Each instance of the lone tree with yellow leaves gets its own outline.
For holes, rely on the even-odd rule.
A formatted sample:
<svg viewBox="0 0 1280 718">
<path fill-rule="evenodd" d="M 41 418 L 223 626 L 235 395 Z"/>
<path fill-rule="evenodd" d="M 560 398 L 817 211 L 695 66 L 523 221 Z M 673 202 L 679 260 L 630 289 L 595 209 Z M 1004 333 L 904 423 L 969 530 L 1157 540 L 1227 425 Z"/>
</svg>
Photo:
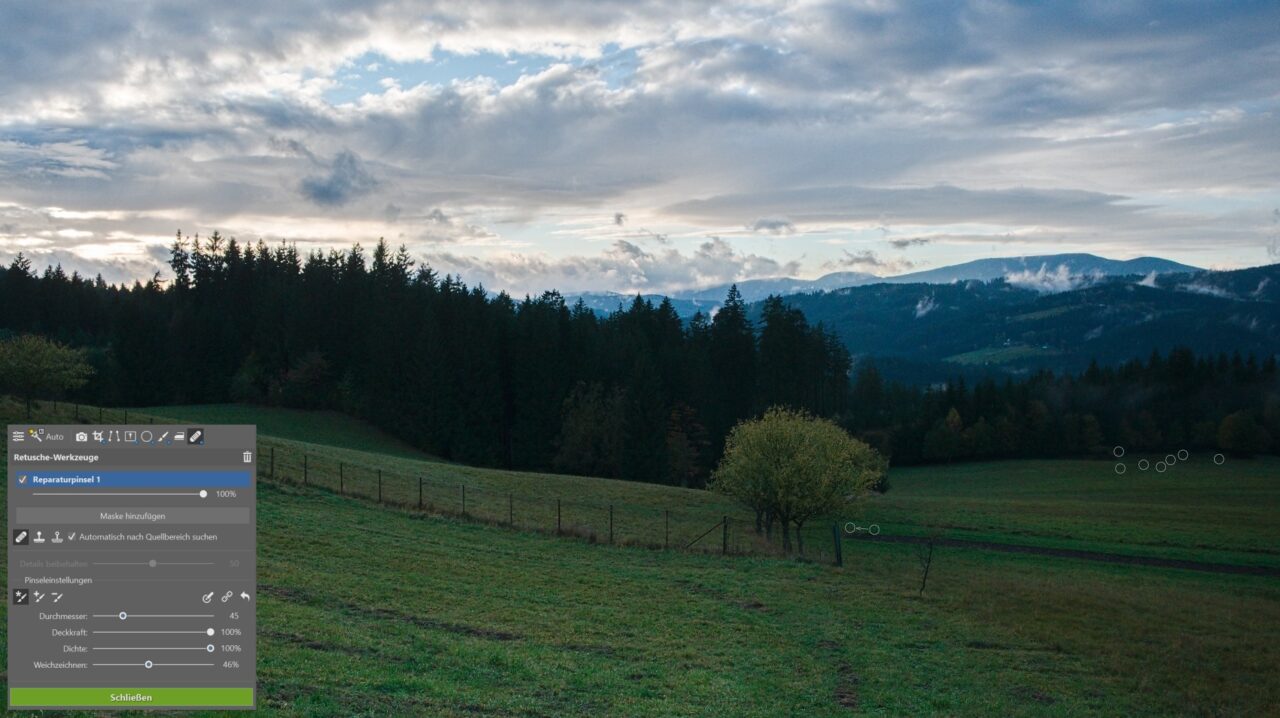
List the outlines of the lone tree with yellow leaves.
<svg viewBox="0 0 1280 718">
<path fill-rule="evenodd" d="M 804 550 L 801 532 L 805 523 L 813 518 L 836 513 L 881 484 L 888 465 L 885 458 L 865 443 L 854 438 L 833 422 L 790 409 L 775 407 L 766 411 L 762 417 L 740 423 L 728 434 L 724 456 L 713 475 L 712 488 L 737 499 L 757 512 L 771 515 L 782 526 L 784 551 L 791 551 L 791 526 L 795 527 L 799 551 Z"/>
<path fill-rule="evenodd" d="M 74 349 L 40 336 L 22 335 L 0 341 L 0 390 L 14 394 L 25 401 L 27 417 L 31 416 L 31 402 L 36 397 L 54 395 L 83 386 L 93 373 L 93 369 L 88 363 L 82 350 Z"/>
</svg>

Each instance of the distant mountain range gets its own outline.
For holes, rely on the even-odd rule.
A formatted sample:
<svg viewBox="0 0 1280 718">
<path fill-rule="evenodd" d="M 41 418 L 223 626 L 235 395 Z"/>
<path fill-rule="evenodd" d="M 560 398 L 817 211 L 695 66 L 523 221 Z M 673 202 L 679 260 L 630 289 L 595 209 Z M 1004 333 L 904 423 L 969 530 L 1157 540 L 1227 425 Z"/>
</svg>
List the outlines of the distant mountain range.
<svg viewBox="0 0 1280 718">
<path fill-rule="evenodd" d="M 1096 275 L 1060 291 L 1046 291 L 1005 278 L 991 281 L 972 280 L 941 284 L 879 284 L 787 297 L 788 303 L 802 310 L 810 322 L 821 322 L 837 334 L 855 355 L 874 358 L 888 374 L 904 379 L 936 381 L 955 375 L 1022 373 L 1035 370 L 1080 371 L 1095 359 L 1105 366 L 1182 346 L 1201 354 L 1240 353 L 1262 357 L 1280 354 L 1280 265 L 1225 272 L 1201 271 L 1159 274 L 1155 264 L 1145 275 L 1113 276 Z"/>
<path fill-rule="evenodd" d="M 1048 291 L 1072 288 L 1072 283 L 1107 276 L 1123 276 L 1195 272 L 1198 268 L 1159 258 L 1145 257 L 1129 260 L 1114 260 L 1082 253 L 977 260 L 961 264 L 889 277 L 849 271 L 832 273 L 811 280 L 788 277 L 746 280 L 736 283 L 743 298 L 748 303 L 760 301 L 771 295 L 787 296 L 875 284 L 946 283 L 970 280 L 988 281 L 1008 278 L 1013 283 Z M 711 313 L 724 301 L 731 284 L 724 284 L 702 289 L 677 291 L 666 295 L 650 294 L 643 296 L 656 304 L 665 296 L 669 298 L 680 316 L 687 318 L 698 312 Z M 635 295 L 607 292 L 588 292 L 565 296 L 570 305 L 581 298 L 587 307 L 605 315 L 629 304 Z"/>
<path fill-rule="evenodd" d="M 889 378 L 924 384 L 959 376 L 1020 374 L 1040 369 L 1079 372 L 1095 359 L 1105 366 L 1186 345 L 1199 354 L 1240 352 L 1261 357 L 1280 354 L 1280 265 L 1225 272 L 1209 271 L 1154 257 L 1120 261 L 1082 253 L 1028 257 L 988 259 L 887 278 L 843 271 L 810 281 L 790 278 L 746 281 L 737 285 L 758 319 L 759 301 L 772 294 L 783 295 L 789 304 L 802 310 L 811 323 L 821 322 L 840 337 L 858 359 L 875 361 Z M 729 285 L 690 292 L 675 292 L 670 298 L 680 316 L 714 312 L 723 301 Z M 634 297 L 608 293 L 569 296 L 570 303 L 581 297 L 591 308 L 604 314 L 626 306 Z M 648 295 L 646 299 L 658 303 L 662 295 Z"/>
<path fill-rule="evenodd" d="M 1008 258 L 982 259 L 951 266 L 900 275 L 879 280 L 888 283 L 902 284 L 917 283 L 946 283 L 970 280 L 988 281 L 1012 277 L 1017 278 L 1041 276 L 1079 276 L 1083 277 L 1148 275 L 1154 272 L 1158 274 L 1196 272 L 1200 269 L 1157 257 L 1144 257 L 1128 260 L 1115 260 L 1084 253 Z"/>
</svg>

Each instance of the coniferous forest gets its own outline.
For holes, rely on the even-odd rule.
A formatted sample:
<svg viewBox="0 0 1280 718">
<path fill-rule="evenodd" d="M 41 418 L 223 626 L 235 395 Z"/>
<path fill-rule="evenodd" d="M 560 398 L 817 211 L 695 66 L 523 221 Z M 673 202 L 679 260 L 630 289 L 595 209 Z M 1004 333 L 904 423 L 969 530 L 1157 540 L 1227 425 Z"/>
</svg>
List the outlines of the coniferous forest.
<svg viewBox="0 0 1280 718">
<path fill-rule="evenodd" d="M 205 239 L 178 237 L 171 250 L 171 276 L 122 287 L 48 268 L 39 273 L 21 257 L 0 274 L 0 336 L 34 332 L 86 350 L 96 371 L 92 381 L 69 398 L 120 406 L 232 401 L 349 412 L 442 458 L 480 465 L 546 470 L 696 486 L 703 485 L 733 424 L 778 404 L 831 418 L 889 455 L 895 464 L 987 458 L 1102 455 L 1118 444 L 1134 451 L 1221 450 L 1247 455 L 1280 449 L 1280 395 L 1275 357 L 1196 356 L 1184 349 L 1065 377 L 1044 372 L 1021 378 L 919 387 L 884 383 L 872 362 L 854 363 L 859 347 L 848 347 L 775 296 L 751 312 L 733 289 L 716 315 L 682 321 L 668 302 L 636 301 L 605 318 L 552 292 L 519 300 L 440 275 L 381 242 L 368 254 L 361 247 L 302 255 L 294 245 L 242 244 L 215 234 Z"/>
</svg>

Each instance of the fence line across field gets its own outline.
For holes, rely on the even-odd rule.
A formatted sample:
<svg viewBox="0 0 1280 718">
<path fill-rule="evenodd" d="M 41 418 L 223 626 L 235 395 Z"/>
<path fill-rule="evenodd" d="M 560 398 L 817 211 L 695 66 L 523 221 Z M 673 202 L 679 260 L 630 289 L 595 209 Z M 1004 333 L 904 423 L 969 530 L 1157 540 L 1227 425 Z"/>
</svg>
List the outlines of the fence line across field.
<svg viewBox="0 0 1280 718">
<path fill-rule="evenodd" d="M 717 506 L 718 521 L 708 523 L 709 514 L 694 513 L 626 502 L 598 503 L 478 486 L 472 483 L 356 465 L 304 455 L 276 453 L 274 446 L 268 447 L 262 473 L 276 481 L 332 490 L 342 495 L 373 500 L 382 504 L 461 516 L 522 528 L 529 528 L 561 534 L 571 534 L 602 542 L 683 548 L 699 543 L 699 550 L 726 553 L 746 553 L 739 535 L 730 536 L 729 526 L 749 524 L 745 517 L 727 515 Z M 708 541 L 699 536 L 717 528 L 723 529 L 718 541 Z"/>
<path fill-rule="evenodd" d="M 258 450 L 258 474 L 274 481 L 330 490 L 341 496 L 368 499 L 384 505 L 479 520 L 510 527 L 584 538 L 590 541 L 698 552 L 747 555 L 778 551 L 782 541 L 781 529 L 775 527 L 770 537 L 756 536 L 754 516 L 740 507 L 733 509 L 710 502 L 705 512 L 690 512 L 622 501 L 602 503 L 485 487 L 465 480 L 449 479 L 330 459 L 302 451 L 276 452 L 276 447 L 260 440 Z M 816 523 L 790 533 L 807 558 L 830 560 L 842 566 L 842 533 L 839 526 Z M 51 402 L 55 415 L 64 410 L 79 423 L 130 423 L 128 409 L 85 408 L 77 404 Z M 134 413 L 134 420 L 154 423 L 154 417 Z"/>
</svg>

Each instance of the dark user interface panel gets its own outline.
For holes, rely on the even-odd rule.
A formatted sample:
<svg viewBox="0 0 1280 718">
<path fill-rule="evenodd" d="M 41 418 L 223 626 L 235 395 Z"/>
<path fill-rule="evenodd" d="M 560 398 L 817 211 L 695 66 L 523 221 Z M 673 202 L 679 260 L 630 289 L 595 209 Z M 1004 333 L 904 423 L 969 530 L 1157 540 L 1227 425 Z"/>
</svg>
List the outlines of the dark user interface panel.
<svg viewBox="0 0 1280 718">
<path fill-rule="evenodd" d="M 9 425 L 8 430 L 8 702 L 11 709 L 79 708 L 252 709 L 255 705 L 256 505 L 256 430 L 255 426 L 104 425 Z"/>
</svg>

